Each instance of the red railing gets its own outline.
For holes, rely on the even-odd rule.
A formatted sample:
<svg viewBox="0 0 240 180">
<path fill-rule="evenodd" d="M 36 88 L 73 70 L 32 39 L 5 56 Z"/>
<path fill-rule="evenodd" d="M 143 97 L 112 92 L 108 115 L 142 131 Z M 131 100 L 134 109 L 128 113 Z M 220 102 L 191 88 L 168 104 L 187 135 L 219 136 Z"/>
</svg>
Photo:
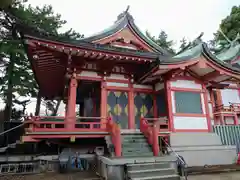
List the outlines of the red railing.
<svg viewBox="0 0 240 180">
<path fill-rule="evenodd" d="M 159 130 L 159 133 L 168 132 L 169 132 L 169 122 L 167 118 L 166 117 L 165 115 L 164 117 L 154 118 L 145 118 L 145 121 L 146 119 L 148 125 L 151 126 L 153 126 L 154 122 L 157 121 L 157 125 Z"/>
<path fill-rule="evenodd" d="M 25 118 L 26 123 L 29 124 L 25 131 L 30 132 L 69 132 L 105 132 L 110 133 L 113 145 L 114 145 L 115 149 L 115 153 L 116 157 L 121 157 L 122 152 L 121 141 L 121 133 L 120 129 L 116 123 L 111 119 L 111 117 L 106 118 L 98 117 L 73 117 L 73 118 L 75 122 L 71 122 L 68 116 L 68 120 L 67 122 L 65 117 L 53 116 L 31 116 L 33 117 L 29 117 Z M 73 126 L 69 126 L 69 123 L 73 123 Z M 106 122 L 102 122 L 105 118 Z M 74 127 L 72 128 L 67 128 L 69 127 Z M 81 122 L 78 121 L 80 120 Z"/>
<path fill-rule="evenodd" d="M 121 132 L 119 126 L 113 121 L 111 117 L 108 117 L 107 120 L 107 130 L 110 134 L 111 136 L 112 144 L 114 145 L 115 151 L 115 156 L 117 157 L 121 157 L 122 153 L 121 136 Z"/>
<path fill-rule="evenodd" d="M 162 121 L 166 121 L 167 120 L 164 116 L 164 118 L 146 118 L 142 117 L 140 121 L 140 130 L 148 140 L 148 143 L 152 145 L 152 149 L 153 149 L 154 156 L 158 156 L 159 154 L 160 149 L 159 148 L 159 143 L 158 139 L 159 131 L 159 125 L 160 125 Z M 150 121 L 153 123 L 148 123 L 148 121 Z"/>
<path fill-rule="evenodd" d="M 229 103 L 231 108 L 234 112 L 240 112 L 240 103 Z"/>
<path fill-rule="evenodd" d="M 107 131 L 106 127 L 102 126 L 105 124 L 106 126 L 106 121 L 104 124 L 101 120 L 107 118 L 95 117 L 75 117 L 73 118 L 77 120 L 75 122 L 71 122 L 65 121 L 65 117 L 53 116 L 34 116 L 32 117 L 27 117 L 25 121 L 29 124 L 29 128 L 27 128 L 28 133 L 29 132 L 60 132 L 73 131 L 92 132 L 97 131 L 97 132 L 101 131 L 105 132 Z M 68 128 L 70 123 L 74 123 L 71 129 Z"/>
<path fill-rule="evenodd" d="M 229 103 L 229 106 L 221 105 L 216 106 L 214 109 L 214 113 L 225 112 L 231 113 L 240 112 L 240 103 Z"/>
</svg>

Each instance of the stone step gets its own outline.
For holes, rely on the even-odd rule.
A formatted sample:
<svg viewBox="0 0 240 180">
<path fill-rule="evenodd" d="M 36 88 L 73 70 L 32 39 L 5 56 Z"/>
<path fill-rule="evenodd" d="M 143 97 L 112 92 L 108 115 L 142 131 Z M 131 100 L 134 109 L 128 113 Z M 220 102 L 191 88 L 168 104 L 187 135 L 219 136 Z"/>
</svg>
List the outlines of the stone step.
<svg viewBox="0 0 240 180">
<path fill-rule="evenodd" d="M 122 138 L 122 143 L 130 143 L 137 142 L 138 143 L 147 142 L 147 139 L 145 138 L 124 138 L 123 140 Z"/>
<path fill-rule="evenodd" d="M 139 153 L 133 152 L 135 153 L 130 152 L 132 153 L 128 152 L 122 152 L 122 156 L 127 157 L 140 157 L 138 156 L 145 157 L 153 157 L 153 152 L 145 152 Z"/>
<path fill-rule="evenodd" d="M 123 147 L 122 152 L 135 153 L 150 152 L 152 152 L 152 149 L 149 147 L 135 148 L 137 147 L 127 147 L 129 148 L 124 148 Z M 141 155 L 140 153 L 139 155 Z"/>
<path fill-rule="evenodd" d="M 131 180 L 180 180 L 180 177 L 177 175 L 167 175 L 165 176 L 153 176 L 145 177 L 135 178 L 131 178 Z"/>
<path fill-rule="evenodd" d="M 150 146 L 147 144 L 137 144 L 134 143 L 130 144 L 122 144 L 122 147 L 123 149 L 128 148 L 134 148 L 138 149 L 141 148 L 145 148 L 152 149 L 151 146 Z"/>
<path fill-rule="evenodd" d="M 143 139 L 144 138 L 145 140 L 145 136 L 143 135 L 122 135 L 122 139 Z"/>
<path fill-rule="evenodd" d="M 144 163 L 132 164 L 128 164 L 127 167 L 128 170 L 131 171 L 145 170 L 152 169 L 158 169 L 171 168 L 171 166 L 169 162 L 164 162 L 156 163 L 152 162 L 154 163 Z"/>
<path fill-rule="evenodd" d="M 147 148 L 151 150 L 152 152 L 152 149 L 150 145 L 146 143 L 139 144 L 137 143 L 125 143 L 127 144 L 122 144 L 123 151 L 125 149 L 131 148 L 129 149 L 135 148 L 136 149 L 143 148 Z M 108 145 L 107 146 L 109 150 L 111 149 L 114 149 L 114 146 L 112 144 L 110 144 Z"/>
<path fill-rule="evenodd" d="M 156 176 L 163 176 L 176 174 L 176 173 L 175 169 L 171 168 L 166 168 L 162 169 L 154 169 L 140 170 L 132 171 L 128 171 L 128 176 L 131 178 L 143 177 Z"/>
</svg>

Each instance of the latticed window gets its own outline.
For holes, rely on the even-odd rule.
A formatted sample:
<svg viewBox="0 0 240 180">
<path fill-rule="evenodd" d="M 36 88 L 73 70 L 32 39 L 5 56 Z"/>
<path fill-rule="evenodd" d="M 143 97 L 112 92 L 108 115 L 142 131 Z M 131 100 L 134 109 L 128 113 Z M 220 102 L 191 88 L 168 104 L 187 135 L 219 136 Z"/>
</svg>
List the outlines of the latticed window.
<svg viewBox="0 0 240 180">
<path fill-rule="evenodd" d="M 175 97 L 175 101 L 176 113 L 183 113 L 196 114 L 200 114 L 204 113 L 202 111 L 201 94 L 200 93 L 192 92 L 178 92 L 178 91 L 174 93 Z"/>
</svg>

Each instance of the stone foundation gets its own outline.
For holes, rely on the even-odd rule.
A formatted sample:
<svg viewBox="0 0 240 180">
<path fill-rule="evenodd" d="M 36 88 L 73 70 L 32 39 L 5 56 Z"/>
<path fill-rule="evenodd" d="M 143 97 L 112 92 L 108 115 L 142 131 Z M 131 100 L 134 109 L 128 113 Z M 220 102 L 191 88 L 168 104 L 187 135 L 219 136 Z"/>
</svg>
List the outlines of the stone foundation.
<svg viewBox="0 0 240 180">
<path fill-rule="evenodd" d="M 236 158 L 237 156 L 236 151 L 236 147 L 234 146 L 223 146 L 220 138 L 217 134 L 213 133 L 197 133 L 193 132 L 191 133 L 171 133 L 170 136 L 170 144 L 172 148 L 175 152 L 183 157 L 186 162 L 188 166 L 192 167 L 196 166 L 217 165 L 225 165 L 232 164 L 236 163 Z"/>
</svg>

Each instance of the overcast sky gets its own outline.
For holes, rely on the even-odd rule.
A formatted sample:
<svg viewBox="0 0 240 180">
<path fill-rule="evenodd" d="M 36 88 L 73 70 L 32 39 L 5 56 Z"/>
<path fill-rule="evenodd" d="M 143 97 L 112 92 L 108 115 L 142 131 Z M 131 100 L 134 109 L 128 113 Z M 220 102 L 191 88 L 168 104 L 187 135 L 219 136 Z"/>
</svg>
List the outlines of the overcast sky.
<svg viewBox="0 0 240 180">
<path fill-rule="evenodd" d="M 165 30 L 171 39 L 177 42 L 183 37 L 192 40 L 202 32 L 204 32 L 204 37 L 202 38 L 206 41 L 210 40 L 213 36 L 211 35 L 217 30 L 222 19 L 226 17 L 230 13 L 232 6 L 240 4 L 238 0 L 146 0 L 122 0 L 118 1 L 110 0 L 53 0 L 29 0 L 29 3 L 35 6 L 37 5 L 42 6 L 45 4 L 51 4 L 55 12 L 61 14 L 63 19 L 67 20 L 67 23 L 63 29 L 66 30 L 72 28 L 78 32 L 83 33 L 85 37 L 107 28 L 113 24 L 119 14 L 125 10 L 129 4 L 131 9 L 129 11 L 135 19 L 135 24 L 144 32 L 147 30 L 153 35 L 157 36 L 161 30 Z M 34 112 L 35 106 L 35 102 L 28 106 L 28 112 Z"/>
<path fill-rule="evenodd" d="M 206 41 L 211 39 L 213 33 L 217 30 L 222 19 L 226 17 L 230 13 L 232 6 L 240 4 L 238 0 L 146 0 L 122 0 L 118 1 L 110 0 L 69 0 L 65 1 L 55 0 L 28 0 L 33 6 L 37 5 L 52 4 L 54 11 L 61 14 L 63 19 L 67 20 L 67 23 L 64 29 L 72 28 L 81 33 L 85 34 L 87 36 L 107 28 L 114 22 L 119 14 L 125 10 L 128 5 L 130 5 L 130 12 L 134 18 L 137 26 L 143 31 L 149 30 L 154 35 L 158 35 L 160 30 L 164 30 L 168 33 L 170 38 L 178 42 L 183 37 L 189 38 L 191 40 L 198 36 L 202 32 L 206 33 L 203 38 Z"/>
</svg>

